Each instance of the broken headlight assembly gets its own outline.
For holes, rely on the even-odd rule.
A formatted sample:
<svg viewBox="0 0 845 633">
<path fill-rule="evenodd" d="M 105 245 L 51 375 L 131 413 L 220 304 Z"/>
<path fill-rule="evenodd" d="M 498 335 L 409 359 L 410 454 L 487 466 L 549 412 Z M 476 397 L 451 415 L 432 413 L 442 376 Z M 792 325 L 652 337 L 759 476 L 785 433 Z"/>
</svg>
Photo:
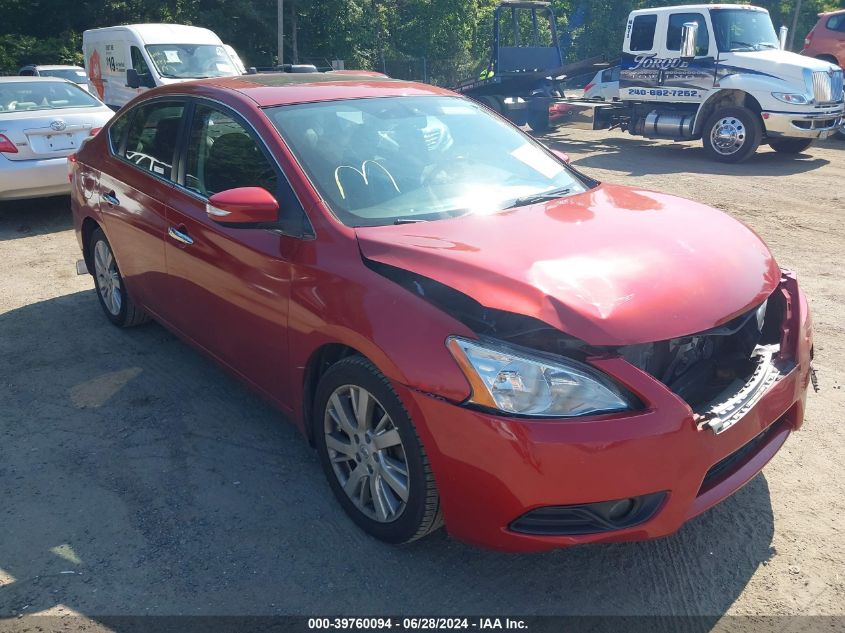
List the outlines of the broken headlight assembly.
<svg viewBox="0 0 845 633">
<path fill-rule="evenodd" d="M 470 403 L 510 414 L 537 417 L 573 417 L 622 411 L 632 409 L 635 401 L 608 378 L 583 363 L 563 357 L 549 358 L 524 349 L 489 340 L 470 340 L 451 336 L 447 341 L 447 346 L 464 373 L 472 388 Z"/>
</svg>

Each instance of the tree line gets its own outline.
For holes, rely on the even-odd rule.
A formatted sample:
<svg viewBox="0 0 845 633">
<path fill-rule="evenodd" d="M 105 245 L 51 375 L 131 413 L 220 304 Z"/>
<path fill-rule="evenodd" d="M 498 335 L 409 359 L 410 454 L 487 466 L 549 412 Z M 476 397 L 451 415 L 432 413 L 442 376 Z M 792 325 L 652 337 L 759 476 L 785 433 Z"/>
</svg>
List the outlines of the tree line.
<svg viewBox="0 0 845 633">
<path fill-rule="evenodd" d="M 346 67 L 386 71 L 392 75 L 426 80 L 447 85 L 478 72 L 489 59 L 493 12 L 498 0 L 285 0 L 285 61 L 328 65 L 333 60 L 344 60 Z M 25 63 L 82 63 L 81 42 L 84 29 L 140 22 L 166 22 L 207 26 L 238 51 L 247 66 L 271 66 L 277 62 L 277 0 L 103 0 L 95 2 L 59 0 L 0 0 L 0 74 L 14 74 Z M 571 61 L 604 54 L 610 59 L 618 55 L 627 14 L 632 9 L 683 3 L 679 0 L 553 0 L 564 56 Z M 775 24 L 791 26 L 796 4 L 800 4 L 794 47 L 800 50 L 805 35 L 816 22 L 818 12 L 845 7 L 845 0 L 757 0 L 753 3 L 769 9 Z"/>
</svg>

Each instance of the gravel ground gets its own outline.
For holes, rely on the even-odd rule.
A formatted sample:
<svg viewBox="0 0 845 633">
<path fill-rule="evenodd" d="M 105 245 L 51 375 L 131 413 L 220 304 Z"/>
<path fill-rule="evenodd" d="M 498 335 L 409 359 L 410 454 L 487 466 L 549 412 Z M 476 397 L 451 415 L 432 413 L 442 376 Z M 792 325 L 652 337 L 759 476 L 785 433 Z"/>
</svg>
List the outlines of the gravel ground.
<svg viewBox="0 0 845 633">
<path fill-rule="evenodd" d="M 566 131 L 547 135 L 546 142 L 571 154 L 575 166 L 599 179 L 671 192 L 714 205 L 747 222 L 769 243 L 781 265 L 796 270 L 813 306 L 821 393 L 811 396 L 805 429 L 791 438 L 765 471 L 732 498 L 688 524 L 675 536 L 652 542 L 581 547 L 538 555 L 509 555 L 472 549 L 441 533 L 406 547 L 389 547 L 364 536 L 344 516 L 333 499 L 312 450 L 274 410 L 211 363 L 157 325 L 120 332 L 101 315 L 89 278 L 73 273 L 78 254 L 66 198 L 0 205 L 0 260 L 7 269 L 0 279 L 0 512 L 0 617 L 37 613 L 97 616 L 132 614 L 605 614 L 702 615 L 705 630 L 724 614 L 845 614 L 843 453 L 845 358 L 845 279 L 842 268 L 845 239 L 845 143 L 828 141 L 795 159 L 764 149 L 746 165 L 724 166 L 706 161 L 699 144 L 676 145 L 605 133 Z"/>
</svg>

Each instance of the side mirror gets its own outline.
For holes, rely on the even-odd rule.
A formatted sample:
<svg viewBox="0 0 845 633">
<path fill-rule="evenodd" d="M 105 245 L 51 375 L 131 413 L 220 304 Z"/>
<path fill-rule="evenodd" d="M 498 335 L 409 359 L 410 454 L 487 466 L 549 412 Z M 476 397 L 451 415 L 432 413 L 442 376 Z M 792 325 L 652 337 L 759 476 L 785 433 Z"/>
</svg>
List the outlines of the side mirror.
<svg viewBox="0 0 845 633">
<path fill-rule="evenodd" d="M 209 218 L 217 223 L 229 225 L 274 223 L 278 221 L 279 205 L 274 196 L 265 189 L 258 187 L 241 187 L 220 192 L 211 196 L 206 206 L 206 211 Z"/>
<path fill-rule="evenodd" d="M 571 163 L 571 159 L 569 155 L 559 150 L 549 148 L 550 151 L 560 160 L 564 163 L 568 165 Z"/>
<path fill-rule="evenodd" d="M 130 88 L 136 89 L 141 87 L 141 83 L 139 75 L 136 69 L 132 68 L 126 69 L 126 86 Z"/>
<path fill-rule="evenodd" d="M 681 49 L 680 56 L 683 61 L 691 61 L 695 58 L 697 45 L 698 24 L 694 22 L 683 23 L 681 38 Z"/>
<path fill-rule="evenodd" d="M 787 42 L 787 38 L 789 30 L 787 26 L 781 26 L 779 30 L 779 46 L 781 50 L 786 50 Z"/>
</svg>

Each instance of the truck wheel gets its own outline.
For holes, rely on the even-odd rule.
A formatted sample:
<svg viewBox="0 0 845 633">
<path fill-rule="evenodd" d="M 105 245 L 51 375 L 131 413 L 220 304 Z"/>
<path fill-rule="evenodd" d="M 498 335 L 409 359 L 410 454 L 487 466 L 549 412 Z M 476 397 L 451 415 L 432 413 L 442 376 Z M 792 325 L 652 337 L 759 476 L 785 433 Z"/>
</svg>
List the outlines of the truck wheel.
<svg viewBox="0 0 845 633">
<path fill-rule="evenodd" d="M 490 109 L 500 114 L 503 112 L 503 105 L 497 97 L 487 95 L 489 96 L 482 96 L 478 98 L 478 101 Z"/>
<path fill-rule="evenodd" d="M 702 131 L 702 139 L 705 152 L 710 158 L 726 163 L 737 163 L 745 160 L 755 153 L 761 142 L 763 131 L 762 123 L 759 117 L 749 109 L 742 107 L 729 107 L 718 110 L 707 120 Z"/>
<path fill-rule="evenodd" d="M 537 134 L 541 134 L 547 132 L 550 128 L 548 112 L 530 112 L 527 118 L 527 123 L 531 130 L 532 131 Z"/>
<path fill-rule="evenodd" d="M 797 154 L 801 153 L 811 146 L 813 139 L 787 138 L 785 139 L 778 139 L 770 141 L 770 145 L 773 150 L 780 153 L 791 154 Z"/>
</svg>

